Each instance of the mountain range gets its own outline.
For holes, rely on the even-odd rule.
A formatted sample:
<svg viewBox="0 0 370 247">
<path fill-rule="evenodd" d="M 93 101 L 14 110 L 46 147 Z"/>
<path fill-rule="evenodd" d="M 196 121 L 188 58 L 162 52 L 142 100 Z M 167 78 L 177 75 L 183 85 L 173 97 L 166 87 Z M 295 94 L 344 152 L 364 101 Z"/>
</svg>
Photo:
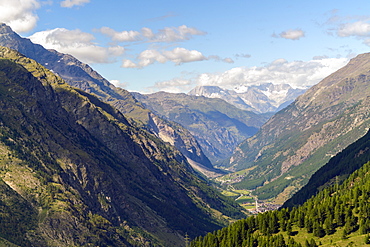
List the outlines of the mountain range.
<svg viewBox="0 0 370 247">
<path fill-rule="evenodd" d="M 224 89 L 207 87 L 198 88 L 187 94 L 171 94 L 163 92 L 144 95 L 115 87 L 88 66 L 69 55 L 45 49 L 16 34 L 8 26 L 1 24 L 0 30 L 0 73 L 0 245 L 9 246 L 188 246 L 187 238 L 195 239 L 189 246 L 315 246 L 322 241 L 326 246 L 370 243 L 369 198 L 370 188 L 369 163 L 370 65 L 370 53 L 358 55 L 345 66 L 305 92 L 287 106 L 268 119 L 272 105 L 276 111 L 288 103 L 276 103 L 289 94 L 289 86 L 284 85 L 277 89 L 273 84 L 260 85 L 258 90 L 240 88 L 233 92 Z M 236 172 L 238 179 L 230 183 L 234 189 L 247 189 L 260 199 L 270 199 L 285 203 L 282 209 L 241 220 L 225 228 L 220 228 L 245 216 L 244 211 L 235 201 L 220 194 L 197 170 L 210 177 L 218 176 L 224 172 L 213 168 L 211 161 L 230 172 Z M 275 92 L 274 105 L 269 100 L 259 105 L 245 102 L 239 93 L 247 93 L 251 95 L 270 96 Z M 231 103 L 242 102 L 254 112 L 240 109 Z"/>
<path fill-rule="evenodd" d="M 35 61 L 9 48 L 0 47 L 0 189 L 1 242 L 8 246 L 16 245 L 21 246 L 184 246 L 184 235 L 192 237 L 217 229 L 232 219 L 245 216 L 238 205 L 220 194 L 202 179 L 198 177 L 188 162 L 188 158 L 167 142 L 164 142 L 151 132 L 146 130 L 138 122 L 124 116 L 121 111 L 109 104 L 102 102 L 99 97 L 67 84 L 62 78 Z M 69 73 L 85 75 L 80 68 L 72 65 L 66 67 L 60 66 L 60 70 Z M 31 49 L 35 54 L 41 50 Z M 89 89 L 88 82 L 84 82 L 85 87 Z M 70 77 L 71 82 L 78 79 Z"/>
<path fill-rule="evenodd" d="M 236 150 L 229 161 L 225 164 L 225 168 L 235 171 L 250 168 L 244 175 L 243 180 L 234 185 L 242 188 L 255 189 L 255 193 L 262 199 L 273 198 L 279 196 L 283 202 L 307 182 L 311 175 L 332 157 L 349 145 L 366 134 L 370 125 L 369 115 L 370 111 L 369 103 L 370 87 L 369 80 L 370 72 L 370 53 L 359 55 L 351 60 L 346 66 L 327 77 L 300 96 L 291 104 L 277 113 L 266 123 L 260 129 L 257 134 L 243 142 Z"/>
<path fill-rule="evenodd" d="M 127 117 L 135 121 L 137 125 L 142 127 L 166 141 L 174 145 L 186 156 L 189 161 L 196 169 L 200 170 L 205 174 L 211 176 L 217 173 L 209 160 L 204 154 L 196 139 L 184 128 L 175 123 L 162 119 L 154 114 L 144 107 L 127 91 L 121 88 L 116 87 L 96 72 L 88 65 L 81 62 L 72 56 L 67 54 L 63 54 L 56 51 L 46 49 L 40 45 L 32 43 L 29 39 L 23 38 L 16 33 L 8 26 L 4 24 L 0 24 L 0 45 L 16 50 L 41 64 L 61 77 L 70 85 L 89 93 L 93 94 L 103 101 L 108 103 L 117 109 Z M 192 152 L 187 151 L 192 149 Z"/>
<path fill-rule="evenodd" d="M 151 94 L 145 94 L 133 93 L 134 97 L 155 114 L 164 118 L 180 124 L 190 131 L 197 140 L 205 154 L 211 161 L 214 164 L 220 163 L 230 156 L 238 144 L 255 134 L 261 125 L 267 121 L 269 116 L 268 114 L 258 114 L 248 111 L 242 110 L 221 99 L 183 94 L 177 94 L 162 92 Z"/>
<path fill-rule="evenodd" d="M 314 174 L 306 186 L 292 197 L 284 206 L 278 210 L 265 212 L 237 221 L 229 226 L 196 238 L 191 242 L 190 247 L 241 246 L 263 246 L 267 247 L 274 246 L 282 247 L 325 246 L 329 247 L 336 246 L 368 246 L 370 242 L 369 198 L 370 190 L 370 161 L 369 148 L 370 132 L 349 146 L 333 158 Z"/>
<path fill-rule="evenodd" d="M 276 112 L 284 108 L 296 99 L 300 95 L 304 93 L 306 89 L 293 88 L 288 84 L 283 84 L 263 83 L 259 85 L 241 85 L 233 89 L 235 90 L 223 89 L 217 86 L 198 86 L 188 93 L 190 95 L 203 96 L 211 98 L 219 98 L 241 109 L 258 113 Z"/>
</svg>

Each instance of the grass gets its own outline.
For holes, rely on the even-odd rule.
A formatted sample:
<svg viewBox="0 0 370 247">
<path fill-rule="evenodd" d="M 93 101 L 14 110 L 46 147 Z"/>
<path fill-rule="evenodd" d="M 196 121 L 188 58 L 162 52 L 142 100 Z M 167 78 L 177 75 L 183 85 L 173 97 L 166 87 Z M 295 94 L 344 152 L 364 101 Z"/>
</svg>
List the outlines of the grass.
<svg viewBox="0 0 370 247">
<path fill-rule="evenodd" d="M 235 201 L 238 202 L 239 204 L 250 203 L 255 203 L 255 199 L 249 196 L 243 196 L 239 198 Z"/>
<path fill-rule="evenodd" d="M 239 194 L 235 192 L 231 191 L 224 190 L 220 192 L 222 193 L 222 194 L 229 197 L 235 197 L 239 196 Z"/>
<path fill-rule="evenodd" d="M 225 182 L 234 178 L 238 176 L 246 176 L 249 172 L 255 168 L 255 167 L 256 166 L 252 167 L 235 172 L 219 177 L 216 178 L 216 181 L 219 182 Z"/>
<path fill-rule="evenodd" d="M 294 240 L 302 244 L 302 246 L 305 246 L 305 241 L 308 240 L 314 239 L 318 246 L 329 247 L 333 247 L 338 246 L 336 247 L 365 246 L 369 246 L 365 242 L 365 238 L 366 234 L 359 234 L 359 230 L 349 235 L 344 240 L 342 237 L 342 228 L 338 228 L 336 232 L 330 235 L 326 235 L 321 238 L 316 237 L 311 233 L 307 233 L 305 229 L 298 228 L 298 227 L 293 225 L 292 232 L 297 234 L 293 236 Z M 284 238 L 287 239 L 288 235 L 284 231 L 283 234 Z"/>
</svg>

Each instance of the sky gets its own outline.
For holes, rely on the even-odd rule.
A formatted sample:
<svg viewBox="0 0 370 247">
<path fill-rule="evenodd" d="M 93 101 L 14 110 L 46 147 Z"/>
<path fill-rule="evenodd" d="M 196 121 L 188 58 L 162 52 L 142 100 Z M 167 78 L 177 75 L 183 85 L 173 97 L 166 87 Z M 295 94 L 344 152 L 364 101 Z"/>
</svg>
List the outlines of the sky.
<svg viewBox="0 0 370 247">
<path fill-rule="evenodd" d="M 0 0 L 0 21 L 8 25 L 20 35 L 47 48 L 70 54 L 89 65 L 113 84 L 131 91 L 146 93 L 165 91 L 175 93 L 188 92 L 196 86 L 211 85 L 231 89 L 246 85 L 253 85 L 270 82 L 275 84 L 286 83 L 295 88 L 307 88 L 317 83 L 325 77 L 347 64 L 349 60 L 359 54 L 368 52 L 370 48 L 370 0 L 337 1 L 329 0 L 324 1 L 268 0 L 255 1 L 243 0 L 184 1 L 168 0 L 37 0 Z"/>
</svg>

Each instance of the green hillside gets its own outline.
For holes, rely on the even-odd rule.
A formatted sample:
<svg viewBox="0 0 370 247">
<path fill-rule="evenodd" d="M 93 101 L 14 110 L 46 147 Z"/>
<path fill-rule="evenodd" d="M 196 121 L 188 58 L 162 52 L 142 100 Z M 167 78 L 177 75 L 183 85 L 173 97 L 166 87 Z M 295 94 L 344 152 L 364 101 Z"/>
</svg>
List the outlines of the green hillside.
<svg viewBox="0 0 370 247">
<path fill-rule="evenodd" d="M 266 199 L 280 197 L 282 201 L 286 200 L 307 183 L 310 177 L 326 162 L 346 147 L 366 134 L 370 125 L 370 97 L 370 85 L 369 80 L 370 72 L 370 53 L 359 55 L 351 60 L 346 66 L 327 77 L 300 96 L 290 105 L 277 113 L 265 124 L 261 127 L 257 134 L 245 141 L 236 148 L 234 153 L 228 162 L 224 164 L 226 169 L 233 171 L 237 171 L 253 167 L 251 171 L 240 181 L 233 186 L 237 188 L 254 190 L 259 199 Z"/>
<path fill-rule="evenodd" d="M 337 183 L 341 183 L 352 173 L 356 170 L 360 168 L 366 162 L 370 161 L 370 131 L 365 136 L 361 138 L 354 143 L 350 145 L 345 149 L 329 160 L 329 162 L 319 169 L 310 179 L 308 183 L 288 200 L 284 203 L 283 207 L 291 207 L 303 204 L 303 203 L 321 190 L 333 184 Z"/>
<path fill-rule="evenodd" d="M 268 247 L 275 246 L 279 247 L 290 246 L 365 246 L 370 243 L 370 196 L 370 163 L 367 163 L 350 175 L 341 185 L 335 184 L 320 191 L 317 195 L 310 199 L 301 206 L 292 208 L 286 208 L 275 211 L 271 211 L 254 216 L 238 221 L 230 226 L 198 238 L 192 241 L 190 246 L 195 247 L 200 246 L 204 247 L 239 246 L 257 247 L 264 246 Z"/>
<path fill-rule="evenodd" d="M 134 125 L 142 128 L 161 138 L 164 141 L 176 146 L 189 161 L 195 168 L 202 167 L 202 172 L 207 175 L 217 173 L 209 160 L 204 154 L 200 146 L 194 137 L 183 127 L 177 124 L 166 121 L 157 116 L 147 109 L 133 97 L 131 93 L 124 89 L 116 87 L 89 66 L 70 55 L 61 53 L 55 50 L 48 50 L 40 45 L 32 43 L 29 39 L 21 37 L 5 24 L 0 24 L 0 45 L 6 47 L 16 50 L 22 54 L 34 60 L 59 76 L 68 84 L 79 89 L 95 96 L 100 100 L 111 105 L 118 110 Z"/>
<path fill-rule="evenodd" d="M 174 147 L 165 143 L 155 136 L 132 124 L 116 109 L 90 94 L 70 86 L 60 78 L 39 64 L 15 51 L 0 46 L 0 229 L 0 238 L 18 246 L 185 246 L 184 237 L 187 233 L 191 237 L 226 226 L 229 221 L 243 216 L 238 205 L 220 194 L 195 175 L 186 158 Z"/>
</svg>

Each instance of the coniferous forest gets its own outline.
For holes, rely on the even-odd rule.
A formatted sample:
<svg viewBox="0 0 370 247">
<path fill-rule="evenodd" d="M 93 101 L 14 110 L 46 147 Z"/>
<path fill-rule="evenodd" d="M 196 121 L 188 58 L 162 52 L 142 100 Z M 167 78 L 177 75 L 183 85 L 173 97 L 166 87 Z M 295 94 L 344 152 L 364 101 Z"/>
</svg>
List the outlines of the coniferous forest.
<svg viewBox="0 0 370 247">
<path fill-rule="evenodd" d="M 335 184 L 326 188 L 308 200 L 301 206 L 290 208 L 283 208 L 279 210 L 266 212 L 240 220 L 229 226 L 220 230 L 207 234 L 206 236 L 198 237 L 191 242 L 190 247 L 220 247 L 243 246 L 259 247 L 263 246 L 270 247 L 275 246 L 280 247 L 287 246 L 291 247 L 300 246 L 304 247 L 319 246 L 326 241 L 333 235 L 340 235 L 340 240 L 344 240 L 349 239 L 353 236 L 362 236 L 356 238 L 357 242 L 350 241 L 347 246 L 363 246 L 370 243 L 370 162 L 364 165 L 353 173 L 341 184 Z M 338 246 L 334 240 L 329 246 Z M 302 235 L 306 237 L 297 237 Z"/>
</svg>

